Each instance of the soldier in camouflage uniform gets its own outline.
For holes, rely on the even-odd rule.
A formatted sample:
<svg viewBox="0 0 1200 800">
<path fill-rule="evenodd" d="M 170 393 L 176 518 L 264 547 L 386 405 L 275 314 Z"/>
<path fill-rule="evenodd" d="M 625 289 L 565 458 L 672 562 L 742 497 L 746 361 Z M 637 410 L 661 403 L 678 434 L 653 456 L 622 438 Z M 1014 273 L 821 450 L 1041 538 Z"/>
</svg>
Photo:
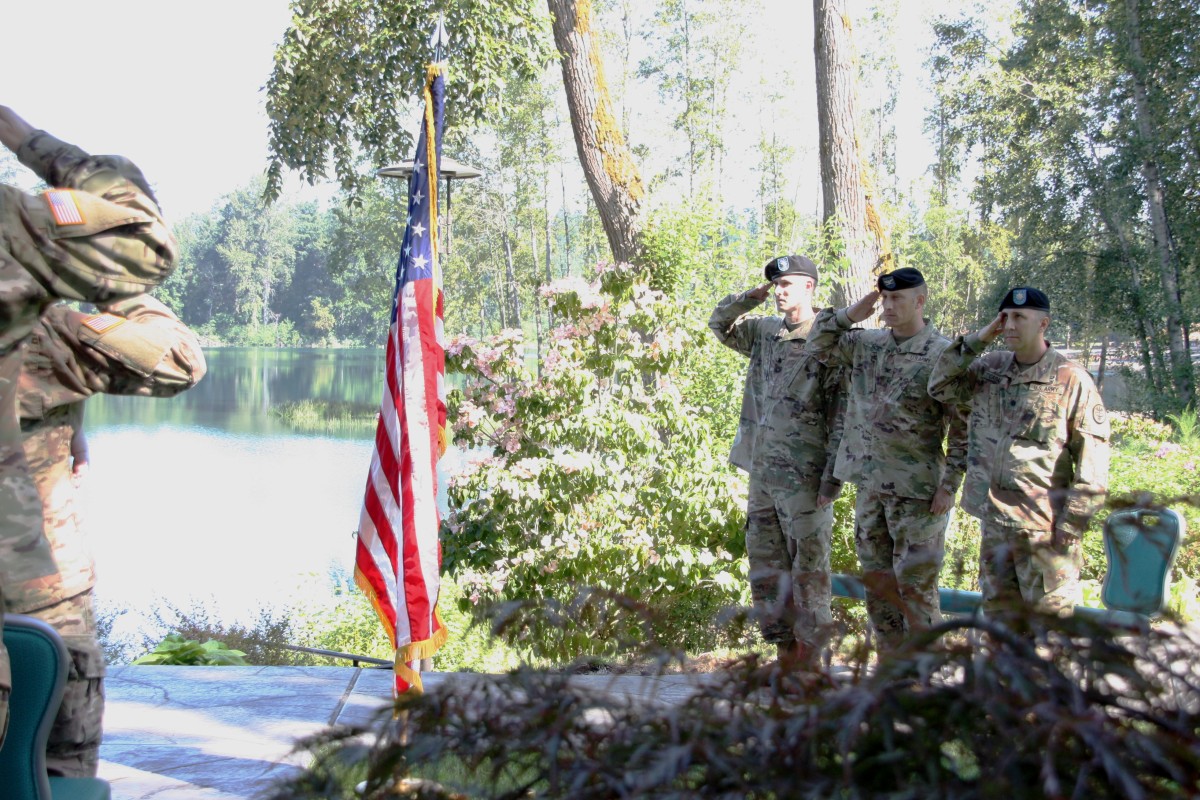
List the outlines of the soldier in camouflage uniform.
<svg viewBox="0 0 1200 800">
<path fill-rule="evenodd" d="M 867 611 L 880 646 L 891 650 L 910 632 L 925 629 L 941 620 L 938 583 L 950 510 L 966 466 L 966 419 L 957 406 L 940 403 L 929 396 L 927 388 L 931 366 L 950 341 L 923 317 L 928 288 L 919 270 L 904 268 L 878 277 L 877 289 L 847 308 L 819 312 L 806 348 L 824 362 L 849 368 L 847 411 L 834 476 L 856 485 L 855 534 L 856 548 L 863 572 Z M 882 301 L 881 319 L 887 330 L 852 330 L 851 325 L 868 319 Z"/>
<path fill-rule="evenodd" d="M 935 364 L 929 383 L 930 394 L 943 402 L 970 404 L 967 476 L 962 501 L 963 509 L 982 521 L 980 585 L 985 609 L 1021 601 L 1048 612 L 1068 614 L 1080 600 L 1081 538 L 1092 515 L 1101 507 L 1106 490 L 1109 460 L 1109 424 L 1101 398 L 1087 370 L 1055 351 L 1043 337 L 1050 321 L 1048 297 L 1036 288 L 1016 287 L 1006 294 L 997 317 L 978 333 L 957 337 Z M 1009 351 L 980 354 L 1002 332 Z"/>
<path fill-rule="evenodd" d="M 73 777 L 95 776 L 97 770 L 104 699 L 104 657 L 97 640 L 92 590 L 95 581 L 94 564 L 80 524 L 76 502 L 76 486 L 89 457 L 82 429 L 84 399 L 96 393 L 166 397 L 190 388 L 203 376 L 206 366 L 197 338 L 167 307 L 147 294 L 105 305 L 103 313 L 87 314 L 60 304 L 51 305 L 42 315 L 27 344 L 19 386 L 19 408 L 25 454 L 42 502 L 45 531 L 57 572 L 44 575 L 39 564 L 18 559 L 0 565 L 0 578 L 9 589 L 8 610 L 44 619 L 62 635 L 72 659 L 65 695 L 47 744 L 47 765 L 51 774 Z"/>
<path fill-rule="evenodd" d="M 22 360 L 21 348 L 45 307 L 57 297 L 94 301 L 110 301 L 141 293 L 165 279 L 174 265 L 176 245 L 141 172 L 126 159 L 112 156 L 91 156 L 36 129 L 5 106 L 0 106 L 0 141 L 53 189 L 34 196 L 8 186 L 0 186 L 0 510 L 0 564 L 19 559 L 44 575 L 55 574 L 55 565 L 43 532 L 42 506 L 25 461 L 17 415 L 17 386 Z M 0 643 L 0 740 L 6 730 L 10 679 L 7 654 Z M 8 590 L 0 577 L 0 598 Z"/>
<path fill-rule="evenodd" d="M 764 641 L 777 645 L 781 653 L 806 664 L 818 656 L 831 624 L 830 542 L 833 522 L 832 504 L 842 485 L 832 474 L 840 431 L 841 391 L 839 370 L 826 367 L 804 349 L 813 320 L 812 294 L 819 274 L 813 262 L 799 255 L 773 259 L 764 269 L 768 283 L 721 300 L 708 322 L 719 341 L 751 359 L 744 389 L 739 428 L 729 460 L 750 474 L 746 541 L 753 601 L 761 616 Z M 765 300 L 773 286 L 780 316 L 758 316 L 750 313 Z"/>
</svg>

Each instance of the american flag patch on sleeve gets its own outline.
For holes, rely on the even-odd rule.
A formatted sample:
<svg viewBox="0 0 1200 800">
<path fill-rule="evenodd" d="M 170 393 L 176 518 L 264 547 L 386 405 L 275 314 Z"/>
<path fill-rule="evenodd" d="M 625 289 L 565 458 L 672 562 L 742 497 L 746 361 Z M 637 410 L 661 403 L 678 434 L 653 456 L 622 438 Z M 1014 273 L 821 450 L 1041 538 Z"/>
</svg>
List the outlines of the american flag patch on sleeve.
<svg viewBox="0 0 1200 800">
<path fill-rule="evenodd" d="M 84 319 L 83 325 L 98 334 L 102 334 L 125 322 L 125 318 L 110 314 L 106 314 L 93 315 Z"/>
<path fill-rule="evenodd" d="M 82 212 L 72 190 L 56 190 L 45 191 L 44 195 L 57 225 L 77 225 L 85 222 Z"/>
</svg>

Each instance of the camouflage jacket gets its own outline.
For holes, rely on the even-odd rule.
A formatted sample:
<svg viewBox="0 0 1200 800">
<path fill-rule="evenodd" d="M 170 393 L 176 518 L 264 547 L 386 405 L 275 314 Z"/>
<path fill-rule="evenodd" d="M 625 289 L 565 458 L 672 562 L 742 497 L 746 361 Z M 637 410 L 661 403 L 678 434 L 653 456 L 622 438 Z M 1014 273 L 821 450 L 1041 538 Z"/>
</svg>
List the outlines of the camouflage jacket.
<svg viewBox="0 0 1200 800">
<path fill-rule="evenodd" d="M 95 393 L 170 397 L 194 385 L 205 373 L 206 365 L 197 337 L 164 305 L 148 295 L 139 296 L 107 305 L 105 313 L 85 314 L 58 303 L 43 312 L 27 344 L 19 384 L 19 411 L 26 458 L 41 500 L 44 534 L 54 560 L 54 571 L 45 574 L 39 562 L 19 559 L 0 565 L 0 579 L 5 583 L 10 610 L 25 614 L 84 592 L 95 584 L 93 560 L 80 524 L 71 466 L 71 440 L 82 424 L 83 400 Z"/>
<path fill-rule="evenodd" d="M 174 266 L 175 244 L 141 172 L 123 157 L 92 156 L 39 130 L 18 147 L 18 158 L 54 189 L 35 196 L 7 186 L 0 186 L 0 564 L 17 558 L 54 567 L 42 530 L 41 503 L 28 473 L 17 416 L 17 388 L 22 356 L 20 349 L 44 307 L 56 297 L 97 301 L 132 296 L 162 281 Z M 0 689 L 8 685 L 7 661 L 0 657 Z"/>
<path fill-rule="evenodd" d="M 724 297 L 710 316 L 709 326 L 723 344 L 750 358 L 744 389 L 739 427 L 729 460 L 767 485 L 796 488 L 824 496 L 836 497 L 842 484 L 833 474 L 834 458 L 838 448 L 844 406 L 841 369 L 827 367 L 804 348 L 809 324 L 788 332 L 782 318 L 748 314 L 761 303 L 741 294 Z"/>
<path fill-rule="evenodd" d="M 995 351 L 979 357 L 984 347 L 977 334 L 956 338 L 933 366 L 928 392 L 940 401 L 969 405 L 968 470 L 961 504 L 968 513 L 998 525 L 1046 531 L 1058 529 L 1080 536 L 1091 517 L 1102 504 L 1107 487 L 1109 459 L 1109 425 L 1102 399 L 1087 371 L 1051 348 L 1038 363 L 1022 369 L 1009 351 Z"/>
<path fill-rule="evenodd" d="M 950 341 L 928 322 L 920 332 L 898 345 L 890 330 L 854 330 L 845 310 L 825 309 L 817 315 L 806 348 L 827 364 L 849 368 L 847 408 L 834 474 L 840 480 L 850 482 L 867 491 L 917 499 L 931 499 L 938 488 L 956 494 L 968 461 L 966 417 L 956 405 L 940 403 L 929 396 L 927 385 L 933 363 Z"/>
</svg>

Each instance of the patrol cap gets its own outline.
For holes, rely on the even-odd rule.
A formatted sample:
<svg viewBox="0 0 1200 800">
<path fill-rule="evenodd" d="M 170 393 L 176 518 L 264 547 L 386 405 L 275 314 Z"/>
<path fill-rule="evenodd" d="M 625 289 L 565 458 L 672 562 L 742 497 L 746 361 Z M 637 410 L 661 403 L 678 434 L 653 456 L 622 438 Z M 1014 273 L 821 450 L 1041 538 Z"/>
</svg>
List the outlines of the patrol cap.
<svg viewBox="0 0 1200 800">
<path fill-rule="evenodd" d="M 881 291 L 893 291 L 917 287 L 925 284 L 925 279 L 918 269 L 905 267 L 879 276 L 877 280 L 877 288 Z"/>
<path fill-rule="evenodd" d="M 999 307 L 1000 311 L 1011 308 L 1017 308 L 1050 312 L 1050 304 L 1047 295 L 1038 289 L 1029 287 L 1015 287 L 1006 294 Z"/>
<path fill-rule="evenodd" d="M 816 284 L 818 277 L 818 270 L 815 264 L 807 257 L 796 255 L 791 255 L 774 258 L 766 264 L 764 272 L 767 281 L 773 281 L 778 277 L 794 275 L 800 275 L 811 277 Z"/>
</svg>

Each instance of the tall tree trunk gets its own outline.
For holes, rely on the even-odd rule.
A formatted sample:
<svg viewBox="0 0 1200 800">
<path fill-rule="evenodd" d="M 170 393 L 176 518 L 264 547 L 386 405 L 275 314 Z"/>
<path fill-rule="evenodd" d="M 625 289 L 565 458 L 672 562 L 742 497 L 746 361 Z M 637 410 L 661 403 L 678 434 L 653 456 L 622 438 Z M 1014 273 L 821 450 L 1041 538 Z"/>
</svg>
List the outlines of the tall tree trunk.
<svg viewBox="0 0 1200 800">
<path fill-rule="evenodd" d="M 601 219 L 613 258 L 619 262 L 640 263 L 641 247 L 641 212 L 644 190 L 640 175 L 614 114 L 612 101 L 604 76 L 600 48 L 594 32 L 591 0 L 546 0 L 553 19 L 553 31 L 556 45 L 561 55 L 563 79 L 573 131 L 581 164 Z"/>
<path fill-rule="evenodd" d="M 813 0 L 816 73 L 821 175 L 826 232 L 836 231 L 842 239 L 848 264 L 846 274 L 834 277 L 833 300 L 834 306 L 845 306 L 874 289 L 873 274 L 884 267 L 887 237 L 867 190 L 867 183 L 856 131 L 856 87 L 849 14 L 846 0 Z"/>
<path fill-rule="evenodd" d="M 521 328 L 521 317 L 511 238 L 506 222 L 502 234 L 502 242 L 505 259 L 505 288 L 504 295 L 508 303 L 509 316 L 512 327 Z"/>
<path fill-rule="evenodd" d="M 1172 373 L 1172 384 L 1179 407 L 1191 405 L 1194 399 L 1194 378 L 1179 285 L 1179 267 L 1166 212 L 1164 191 L 1157 159 L 1156 137 L 1146 88 L 1146 66 L 1142 48 L 1138 0 L 1126 0 L 1128 45 L 1130 49 L 1134 95 L 1134 118 L 1143 155 L 1141 170 L 1146 187 L 1146 196 L 1155 250 L 1158 261 L 1166 309 L 1166 321 Z"/>
</svg>

